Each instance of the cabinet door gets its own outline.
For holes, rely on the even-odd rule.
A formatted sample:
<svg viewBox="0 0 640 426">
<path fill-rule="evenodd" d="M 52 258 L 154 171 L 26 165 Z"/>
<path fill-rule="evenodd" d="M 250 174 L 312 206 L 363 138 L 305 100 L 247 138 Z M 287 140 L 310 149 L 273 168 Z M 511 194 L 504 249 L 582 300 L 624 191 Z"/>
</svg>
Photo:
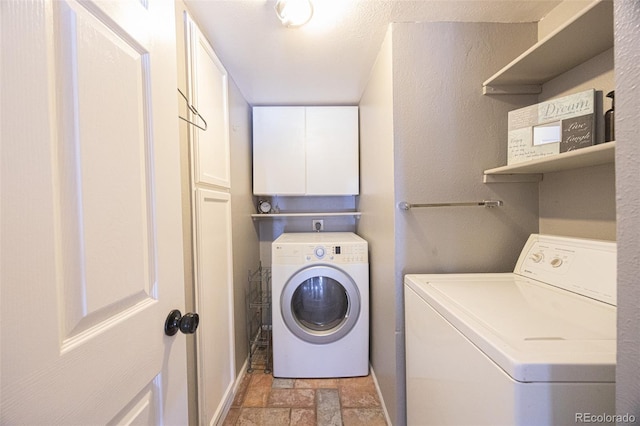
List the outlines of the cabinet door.
<svg viewBox="0 0 640 426">
<path fill-rule="evenodd" d="M 253 192 L 257 195 L 305 195 L 305 109 L 300 107 L 253 107 Z"/>
<path fill-rule="evenodd" d="M 191 102 L 206 122 L 207 126 L 206 131 L 190 124 L 190 130 L 194 179 L 195 184 L 207 184 L 230 189 L 230 162 L 229 143 L 228 90 L 227 73 L 211 47 L 195 23 L 186 15 L 188 67 L 188 81 Z M 189 116 L 191 121 L 203 126 L 203 121 L 191 112 Z"/>
<path fill-rule="evenodd" d="M 200 325 L 196 333 L 197 350 L 198 390 L 200 424 L 217 424 L 223 411 L 225 402 L 232 394 L 235 375 L 234 335 L 233 316 L 231 222 L 231 199 L 229 193 L 196 188 L 196 212 L 194 245 L 195 261 L 195 300 L 197 311 L 200 315 Z"/>
<path fill-rule="evenodd" d="M 306 195 L 358 195 L 359 189 L 358 112 L 358 107 L 306 107 Z"/>
</svg>

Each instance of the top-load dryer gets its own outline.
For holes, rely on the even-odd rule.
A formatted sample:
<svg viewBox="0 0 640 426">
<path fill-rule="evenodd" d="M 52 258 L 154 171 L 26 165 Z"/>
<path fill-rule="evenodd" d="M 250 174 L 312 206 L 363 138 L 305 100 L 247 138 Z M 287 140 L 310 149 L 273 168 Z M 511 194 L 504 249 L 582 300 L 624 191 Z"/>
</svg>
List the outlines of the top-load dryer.
<svg viewBox="0 0 640 426">
<path fill-rule="evenodd" d="M 338 232 L 334 233 L 284 233 L 272 243 L 272 303 L 273 325 L 273 373 L 275 377 L 300 378 L 351 377 L 368 375 L 369 357 L 369 287 L 368 246 L 365 240 L 353 233 Z"/>
</svg>

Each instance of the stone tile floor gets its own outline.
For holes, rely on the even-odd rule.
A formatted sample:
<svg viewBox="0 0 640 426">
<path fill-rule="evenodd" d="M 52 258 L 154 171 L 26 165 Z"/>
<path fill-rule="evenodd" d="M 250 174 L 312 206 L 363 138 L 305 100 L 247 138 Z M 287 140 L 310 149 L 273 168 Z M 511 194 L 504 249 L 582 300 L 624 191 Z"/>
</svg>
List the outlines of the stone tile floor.
<svg viewBox="0 0 640 426">
<path fill-rule="evenodd" d="M 372 377 L 325 379 L 278 379 L 260 370 L 255 370 L 244 376 L 226 419 L 224 425 L 312 426 L 340 426 L 364 425 L 371 426 L 387 426 L 386 419 Z"/>
</svg>

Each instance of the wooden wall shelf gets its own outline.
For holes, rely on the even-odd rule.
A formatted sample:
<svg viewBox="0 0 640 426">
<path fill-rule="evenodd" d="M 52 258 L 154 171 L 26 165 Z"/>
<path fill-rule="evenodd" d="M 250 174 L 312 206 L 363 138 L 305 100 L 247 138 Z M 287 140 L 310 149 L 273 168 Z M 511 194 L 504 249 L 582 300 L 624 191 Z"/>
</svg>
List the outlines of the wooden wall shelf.
<svg viewBox="0 0 640 426">
<path fill-rule="evenodd" d="M 543 84 L 595 56 L 613 47 L 614 42 L 613 25 L 613 2 L 609 0 L 596 0 L 569 21 L 530 48 L 483 83 L 483 94 L 489 95 L 512 94 L 534 94 L 541 93 Z"/>
<path fill-rule="evenodd" d="M 484 182 L 489 183 L 493 182 L 522 181 L 517 178 L 501 179 L 501 176 L 523 175 L 522 179 L 525 175 L 540 174 L 611 163 L 615 162 L 615 141 L 612 141 L 577 150 L 520 163 L 489 169 L 484 171 Z"/>
</svg>

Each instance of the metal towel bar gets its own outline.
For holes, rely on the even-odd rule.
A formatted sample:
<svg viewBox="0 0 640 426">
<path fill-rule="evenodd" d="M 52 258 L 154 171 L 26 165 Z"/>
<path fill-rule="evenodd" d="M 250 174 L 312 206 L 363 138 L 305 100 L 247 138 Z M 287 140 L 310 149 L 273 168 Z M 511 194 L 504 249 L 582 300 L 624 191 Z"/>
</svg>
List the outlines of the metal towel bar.
<svg viewBox="0 0 640 426">
<path fill-rule="evenodd" d="M 469 206 L 483 206 L 489 208 L 499 207 L 503 205 L 503 201 L 499 200 L 482 200 L 484 201 L 472 202 L 441 203 L 421 204 L 415 204 L 409 203 L 405 201 L 398 203 L 398 209 L 407 211 L 412 208 L 433 207 L 446 207 Z"/>
</svg>

